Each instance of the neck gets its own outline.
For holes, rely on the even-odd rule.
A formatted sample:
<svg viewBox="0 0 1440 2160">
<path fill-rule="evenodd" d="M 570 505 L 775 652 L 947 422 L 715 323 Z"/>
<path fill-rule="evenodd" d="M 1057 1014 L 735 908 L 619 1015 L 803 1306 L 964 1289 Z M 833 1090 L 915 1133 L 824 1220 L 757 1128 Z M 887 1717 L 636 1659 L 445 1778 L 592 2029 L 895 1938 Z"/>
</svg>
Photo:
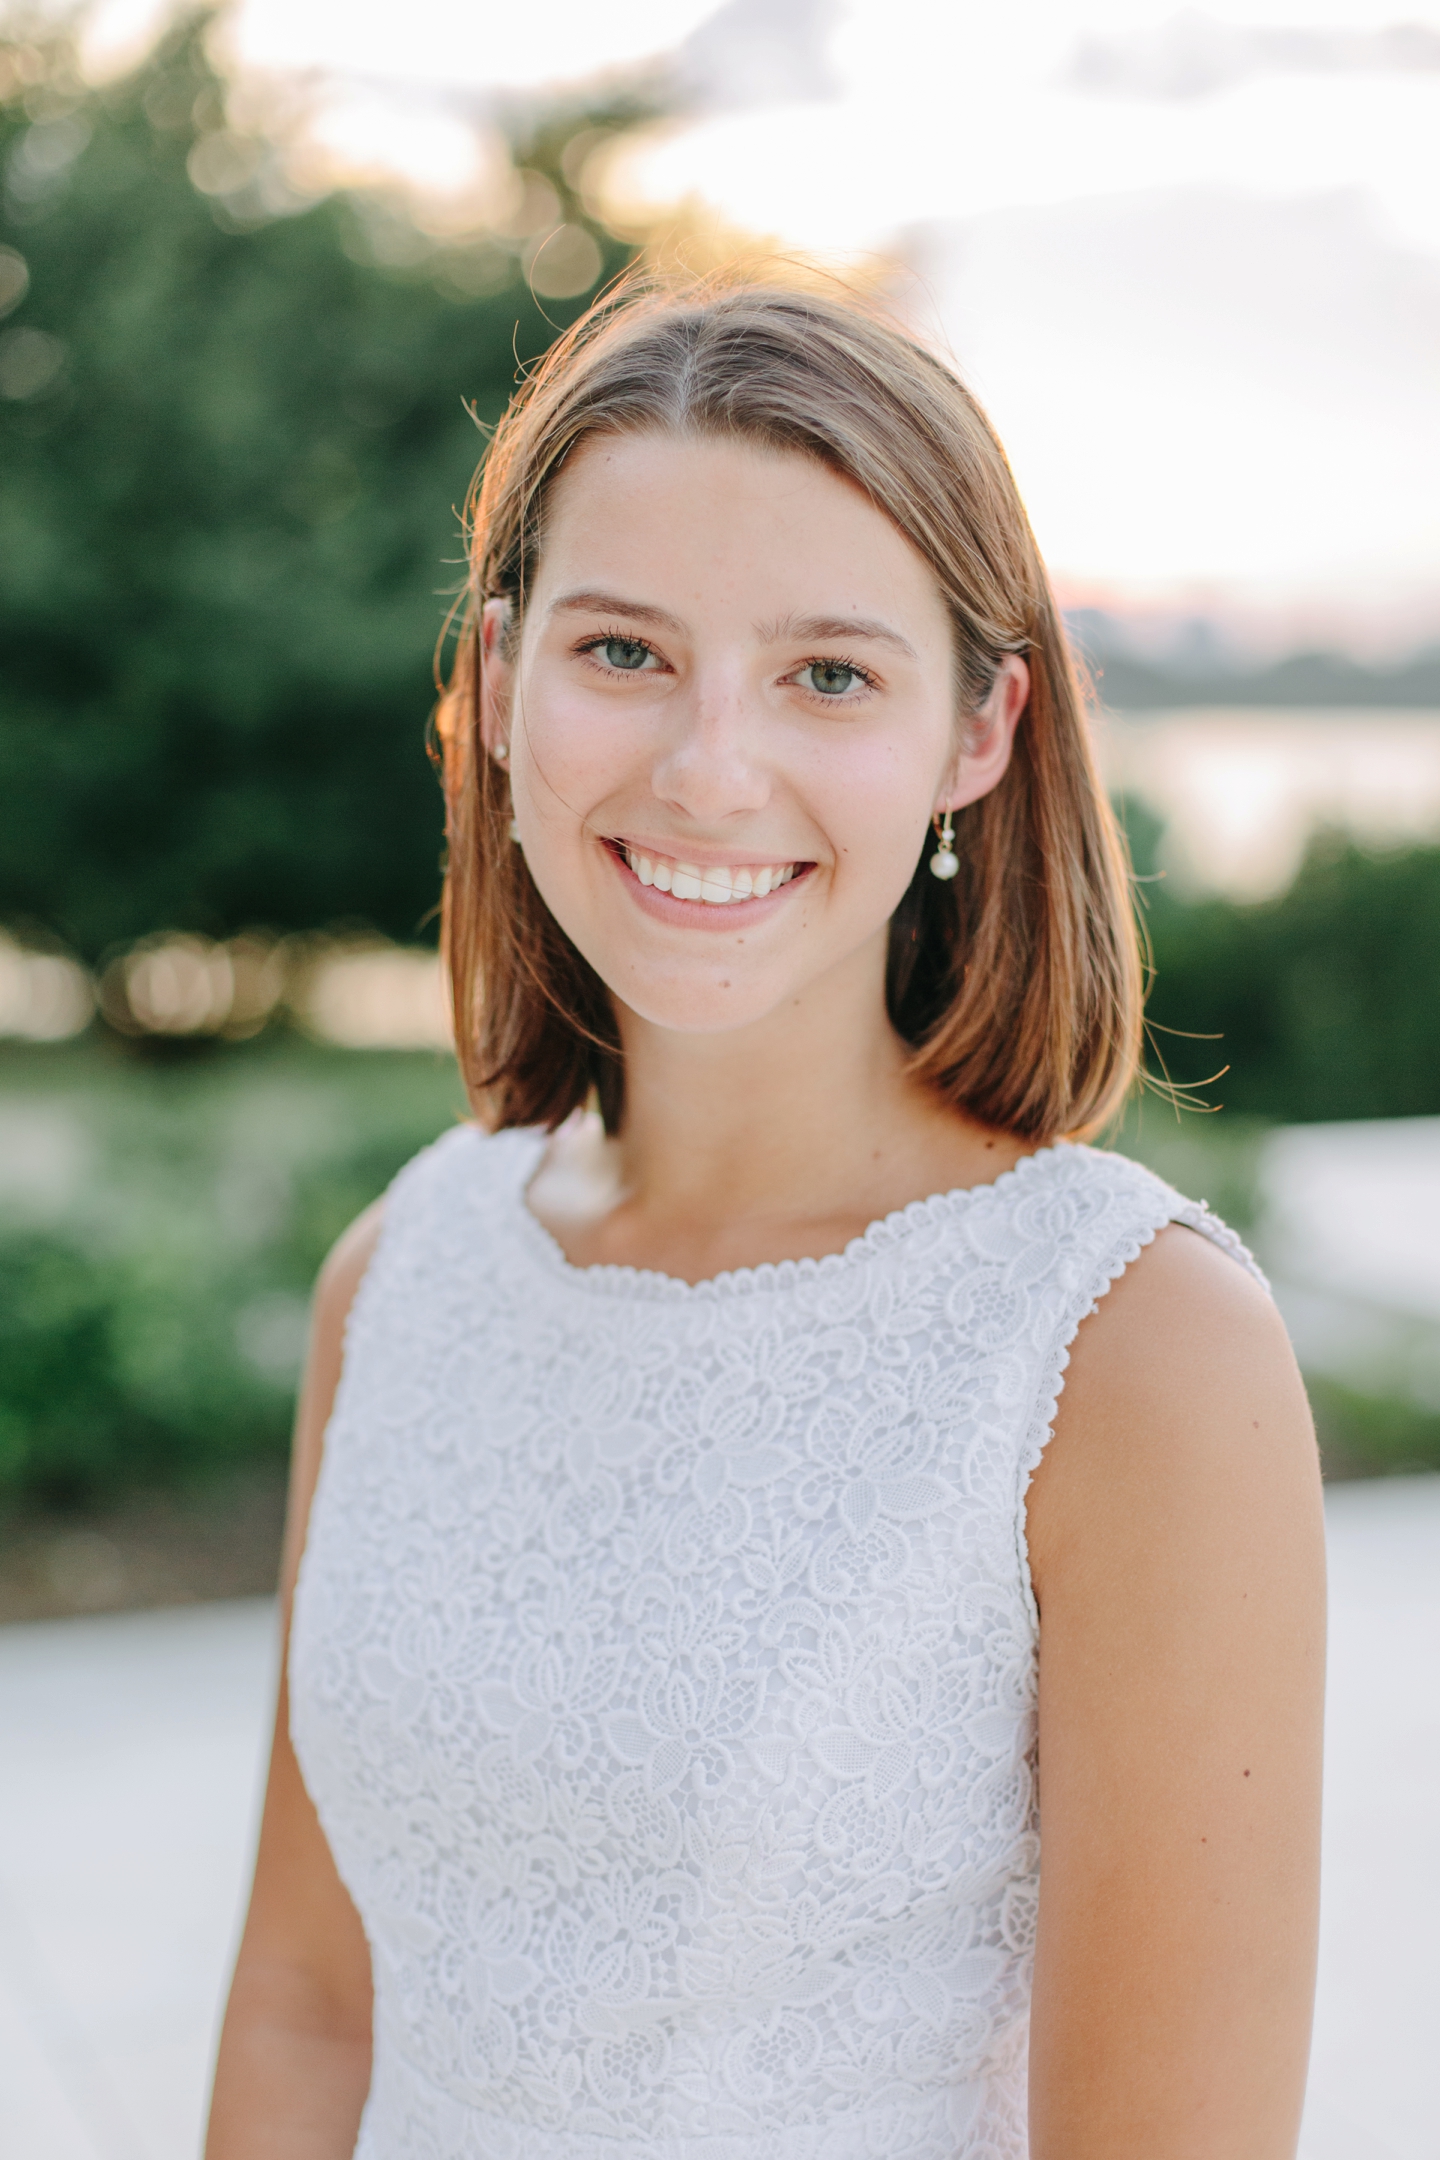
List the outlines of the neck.
<svg viewBox="0 0 1440 2160">
<path fill-rule="evenodd" d="M 661 1029 L 622 1007 L 619 1020 L 626 1061 L 626 1108 L 622 1132 L 607 1144 L 588 1134 L 564 1136 L 530 1190 L 530 1205 L 579 1264 L 612 1259 L 698 1279 L 725 1268 L 840 1249 L 872 1221 L 936 1190 L 990 1181 L 1025 1151 L 1022 1144 L 976 1125 L 908 1074 L 906 1047 L 889 1024 L 883 1001 L 884 945 L 745 1029 L 700 1036 Z"/>
<path fill-rule="evenodd" d="M 839 1166 L 849 1163 L 868 1135 L 883 1148 L 887 1134 L 931 1105 L 905 1074 L 905 1048 L 884 1015 L 883 995 L 857 1013 L 853 1000 L 822 984 L 748 1028 L 717 1035 L 679 1035 L 624 1014 L 621 1029 L 626 1055 L 626 1111 L 616 1163 L 622 1186 L 635 1200 L 716 1222 L 742 1215 L 789 1215 L 837 1189 Z"/>
</svg>

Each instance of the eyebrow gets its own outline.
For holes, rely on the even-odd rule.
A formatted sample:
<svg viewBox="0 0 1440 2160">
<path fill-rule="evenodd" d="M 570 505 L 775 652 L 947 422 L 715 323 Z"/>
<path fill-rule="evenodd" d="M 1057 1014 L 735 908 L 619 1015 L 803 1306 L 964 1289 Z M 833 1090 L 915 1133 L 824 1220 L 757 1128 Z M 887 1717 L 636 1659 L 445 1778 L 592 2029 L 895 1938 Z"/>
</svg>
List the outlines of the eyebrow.
<svg viewBox="0 0 1440 2160">
<path fill-rule="evenodd" d="M 631 621 L 651 627 L 683 632 L 685 626 L 678 618 L 657 607 L 593 589 L 584 589 L 558 596 L 550 608 L 551 615 L 566 612 L 622 616 Z"/>
<path fill-rule="evenodd" d="M 791 637 L 807 641 L 860 639 L 889 645 L 913 660 L 918 657 L 912 645 L 900 633 L 879 620 L 859 617 L 827 616 L 791 616 L 756 628 L 765 642 L 778 642 Z"/>
</svg>

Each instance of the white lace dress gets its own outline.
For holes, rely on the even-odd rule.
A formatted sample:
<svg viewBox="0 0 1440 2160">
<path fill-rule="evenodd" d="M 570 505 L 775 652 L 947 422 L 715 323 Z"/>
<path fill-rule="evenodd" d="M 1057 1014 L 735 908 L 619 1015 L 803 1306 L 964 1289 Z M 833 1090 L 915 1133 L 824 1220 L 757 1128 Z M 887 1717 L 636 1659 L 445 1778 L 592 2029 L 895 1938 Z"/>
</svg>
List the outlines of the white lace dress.
<svg viewBox="0 0 1440 2160">
<path fill-rule="evenodd" d="M 1034 1775 L 1037 1620 L 1024 1539 L 1024 1494 L 1049 1430 L 1070 1340 L 1093 1303 L 1167 1220 L 1187 1222 L 1248 1261 L 1225 1228 L 1128 1159 L 1067 1144 L 1033 1155 L 993 1185 L 919 1202 L 877 1224 L 839 1256 L 741 1271 L 695 1286 L 626 1268 L 573 1269 L 523 1204 L 541 1138 L 458 1129 L 410 1164 L 391 1189 L 380 1246 L 356 1300 L 299 1583 L 291 1657 L 292 1727 L 305 1779 L 370 1941 L 376 1987 L 373 2082 L 356 2153 L 378 2160 L 1023 2160 L 1027 2018 L 1039 1851 Z"/>
</svg>

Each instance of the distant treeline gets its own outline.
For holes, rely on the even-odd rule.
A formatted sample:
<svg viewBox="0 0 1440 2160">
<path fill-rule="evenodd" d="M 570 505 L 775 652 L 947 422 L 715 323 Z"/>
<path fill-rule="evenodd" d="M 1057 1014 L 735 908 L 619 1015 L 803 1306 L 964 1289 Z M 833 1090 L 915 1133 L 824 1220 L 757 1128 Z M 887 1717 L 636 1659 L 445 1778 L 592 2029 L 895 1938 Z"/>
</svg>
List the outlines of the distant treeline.
<svg viewBox="0 0 1440 2160">
<path fill-rule="evenodd" d="M 1366 666 L 1345 653 L 1318 649 L 1293 652 L 1262 666 L 1248 663 L 1218 622 L 1200 615 L 1176 624 L 1163 654 L 1137 651 L 1135 633 L 1126 619 L 1101 608 L 1085 606 L 1066 611 L 1069 634 L 1103 705 L 1121 713 L 1204 707 L 1277 707 L 1337 709 L 1440 709 L 1440 644 L 1432 644 L 1389 666 Z"/>
<path fill-rule="evenodd" d="M 1091 671 L 1103 703 L 1118 711 L 1149 711 L 1182 707 L 1421 708 L 1440 708 L 1440 645 L 1422 651 L 1391 669 L 1369 668 L 1341 653 L 1313 652 L 1295 653 L 1256 670 L 1165 667 L 1117 650 L 1101 648 L 1091 659 Z"/>
</svg>

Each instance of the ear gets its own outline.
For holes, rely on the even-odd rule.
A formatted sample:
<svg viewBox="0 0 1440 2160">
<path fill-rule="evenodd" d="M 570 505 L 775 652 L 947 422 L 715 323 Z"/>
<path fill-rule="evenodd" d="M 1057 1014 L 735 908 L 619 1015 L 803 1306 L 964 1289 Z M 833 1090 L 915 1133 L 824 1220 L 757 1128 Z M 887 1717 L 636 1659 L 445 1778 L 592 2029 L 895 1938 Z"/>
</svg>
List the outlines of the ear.
<svg viewBox="0 0 1440 2160">
<path fill-rule="evenodd" d="M 502 597 L 485 601 L 479 627 L 481 684 L 480 689 L 480 722 L 482 739 L 489 754 L 508 769 L 509 736 L 512 701 L 513 671 L 507 651 L 507 633 L 511 612 L 511 601 Z"/>
<path fill-rule="evenodd" d="M 1010 763 L 1016 730 L 1029 699 L 1031 673 L 1024 658 L 1013 654 L 1004 656 L 990 692 L 982 706 L 965 723 L 965 739 L 936 801 L 936 811 L 956 810 L 980 799 L 997 785 Z"/>
</svg>

